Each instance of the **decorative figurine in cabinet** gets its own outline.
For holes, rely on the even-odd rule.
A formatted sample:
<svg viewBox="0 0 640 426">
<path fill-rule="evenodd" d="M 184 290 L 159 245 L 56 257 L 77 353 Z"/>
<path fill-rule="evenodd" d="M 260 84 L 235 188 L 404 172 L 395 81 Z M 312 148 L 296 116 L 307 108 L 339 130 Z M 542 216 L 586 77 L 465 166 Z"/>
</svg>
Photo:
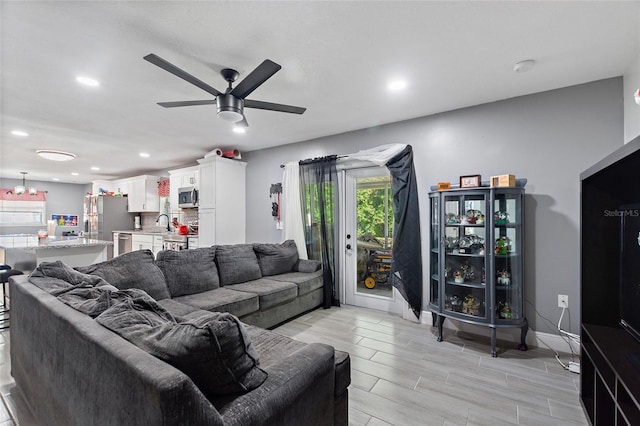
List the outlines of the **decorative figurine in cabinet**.
<svg viewBox="0 0 640 426">
<path fill-rule="evenodd" d="M 434 186 L 430 195 L 430 229 L 431 233 L 430 262 L 430 308 L 438 329 L 438 342 L 443 340 L 443 325 L 445 318 L 490 327 L 492 356 L 496 356 L 496 330 L 500 328 L 513 327 L 521 328 L 521 339 L 518 349 L 527 350 L 525 341 L 528 325 L 524 312 L 524 277 L 523 273 L 524 255 L 523 233 L 524 217 L 524 187 L 527 179 L 519 179 L 514 187 L 482 187 L 437 191 Z"/>
</svg>

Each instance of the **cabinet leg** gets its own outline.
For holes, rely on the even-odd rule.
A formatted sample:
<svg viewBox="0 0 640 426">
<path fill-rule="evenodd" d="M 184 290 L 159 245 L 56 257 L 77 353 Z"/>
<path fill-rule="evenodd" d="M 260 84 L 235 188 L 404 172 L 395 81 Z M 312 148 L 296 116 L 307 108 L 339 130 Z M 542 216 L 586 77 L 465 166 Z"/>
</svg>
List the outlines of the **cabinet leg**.
<svg viewBox="0 0 640 426">
<path fill-rule="evenodd" d="M 524 319 L 524 323 L 522 327 L 521 328 L 521 341 L 518 347 L 519 350 L 524 351 L 528 350 L 528 347 L 526 343 L 526 336 L 528 332 L 528 322 L 525 317 Z"/>
<path fill-rule="evenodd" d="M 437 319 L 438 335 L 437 341 L 439 342 L 443 341 L 443 325 L 445 318 L 444 316 L 440 316 L 436 315 Z"/>
<path fill-rule="evenodd" d="M 496 330 L 497 329 L 493 328 L 491 330 L 491 353 L 492 357 L 497 357 L 496 344 Z"/>
</svg>

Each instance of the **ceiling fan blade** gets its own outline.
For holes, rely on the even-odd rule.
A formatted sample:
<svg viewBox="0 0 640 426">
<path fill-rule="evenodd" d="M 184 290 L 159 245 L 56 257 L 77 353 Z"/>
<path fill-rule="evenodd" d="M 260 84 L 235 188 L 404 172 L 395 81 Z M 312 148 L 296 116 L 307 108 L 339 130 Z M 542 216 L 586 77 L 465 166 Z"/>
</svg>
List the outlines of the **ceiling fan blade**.
<svg viewBox="0 0 640 426">
<path fill-rule="evenodd" d="M 192 84 L 213 95 L 217 96 L 221 94 L 221 92 L 181 69 L 167 61 L 154 54 L 144 55 L 144 59 L 157 66 Z"/>
<path fill-rule="evenodd" d="M 215 100 L 210 100 L 188 101 L 184 101 L 164 102 L 160 102 L 157 104 L 166 108 L 178 107 L 189 106 L 210 105 L 214 105 L 218 102 L 214 99 Z"/>
<path fill-rule="evenodd" d="M 246 116 L 243 115 L 243 119 L 240 121 L 235 123 L 235 126 L 240 127 L 245 127 L 243 128 L 249 127 L 248 123 L 246 119 Z"/>
<path fill-rule="evenodd" d="M 244 99 L 244 107 L 251 108 L 267 110 L 271 110 L 280 112 L 284 112 L 298 114 L 303 114 L 306 110 L 306 108 L 293 106 L 260 101 Z"/>
<path fill-rule="evenodd" d="M 281 69 L 280 65 L 268 59 L 266 59 L 255 69 L 240 82 L 230 93 L 235 97 L 243 99 L 247 96 L 274 74 Z"/>
</svg>

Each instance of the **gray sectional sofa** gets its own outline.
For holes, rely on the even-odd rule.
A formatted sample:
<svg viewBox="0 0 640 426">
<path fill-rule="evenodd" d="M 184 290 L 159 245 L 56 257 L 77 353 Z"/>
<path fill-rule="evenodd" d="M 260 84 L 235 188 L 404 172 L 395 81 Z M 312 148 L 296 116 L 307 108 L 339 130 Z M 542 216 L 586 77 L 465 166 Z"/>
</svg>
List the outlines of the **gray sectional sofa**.
<svg viewBox="0 0 640 426">
<path fill-rule="evenodd" d="M 298 259 L 296 245 L 289 241 L 282 244 L 246 244 L 205 248 L 178 252 L 160 252 L 156 260 L 149 250 L 129 253 L 99 264 L 71 268 L 60 262 L 41 264 L 30 276 L 12 277 L 10 281 L 12 301 L 11 350 L 12 375 L 37 419 L 47 424 L 84 425 L 185 425 L 327 425 L 348 423 L 348 386 L 350 382 L 350 360 L 348 354 L 321 343 L 305 344 L 265 329 L 320 305 L 322 296 L 321 272 L 317 262 Z"/>
</svg>

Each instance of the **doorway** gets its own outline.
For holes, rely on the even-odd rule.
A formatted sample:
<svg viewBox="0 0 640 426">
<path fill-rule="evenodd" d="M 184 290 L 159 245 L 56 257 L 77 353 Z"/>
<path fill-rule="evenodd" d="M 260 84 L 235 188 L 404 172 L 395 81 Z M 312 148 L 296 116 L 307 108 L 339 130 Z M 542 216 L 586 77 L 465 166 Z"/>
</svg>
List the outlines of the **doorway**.
<svg viewBox="0 0 640 426">
<path fill-rule="evenodd" d="M 369 167 L 357 169 L 345 170 L 341 173 L 342 215 L 340 238 L 340 264 L 344 266 L 340 279 L 343 292 L 341 299 L 346 304 L 402 314 L 402 297 L 391 285 L 388 279 L 390 274 L 393 239 L 393 218 L 391 178 L 387 167 Z"/>
</svg>

